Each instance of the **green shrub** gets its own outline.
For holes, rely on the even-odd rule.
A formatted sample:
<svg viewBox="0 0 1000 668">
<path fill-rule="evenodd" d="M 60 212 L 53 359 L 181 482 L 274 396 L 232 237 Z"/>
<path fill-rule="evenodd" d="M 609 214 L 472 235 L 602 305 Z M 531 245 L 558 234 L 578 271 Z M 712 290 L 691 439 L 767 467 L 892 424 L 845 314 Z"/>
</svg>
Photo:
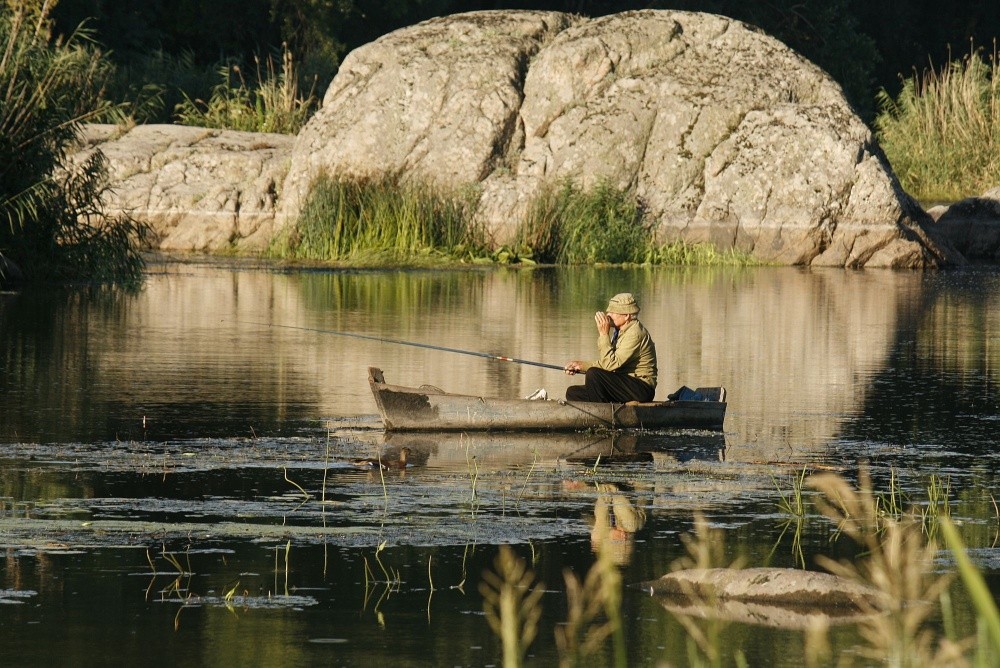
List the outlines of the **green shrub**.
<svg viewBox="0 0 1000 668">
<path fill-rule="evenodd" d="M 950 63 L 939 72 L 929 71 L 906 80 L 896 100 L 883 91 L 878 94 L 879 113 L 875 122 L 879 140 L 903 188 L 922 201 L 952 201 L 983 192 L 1000 181 L 1000 95 L 996 54 L 989 65 L 984 62 L 979 52 L 973 52 L 964 59 Z"/>
<path fill-rule="evenodd" d="M 72 165 L 67 161 L 83 122 L 98 119 L 114 110 L 101 101 L 101 92 L 112 70 L 100 52 L 86 42 L 86 34 L 78 33 L 61 43 L 50 43 L 47 11 L 21 7 L 16 12 L 3 4 L 0 9 L 0 89 L 0 255 L 20 267 L 27 280 L 60 280 L 139 281 L 143 265 L 139 245 L 145 228 L 126 218 L 104 218 L 100 209 L 100 195 L 106 185 L 107 173 L 104 157 L 97 151 L 79 165 Z"/>
</svg>

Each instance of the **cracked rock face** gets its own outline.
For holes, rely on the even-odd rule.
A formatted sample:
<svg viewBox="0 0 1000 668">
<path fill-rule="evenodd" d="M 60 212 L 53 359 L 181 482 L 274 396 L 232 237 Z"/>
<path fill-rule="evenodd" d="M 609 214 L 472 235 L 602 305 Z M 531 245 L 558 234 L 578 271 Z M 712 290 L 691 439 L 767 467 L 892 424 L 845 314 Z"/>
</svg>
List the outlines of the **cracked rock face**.
<svg viewBox="0 0 1000 668">
<path fill-rule="evenodd" d="M 114 126 L 88 126 L 84 143 L 99 147 L 108 159 L 111 187 L 104 197 L 105 210 L 110 213 L 121 211 L 150 224 L 154 234 L 153 247 L 173 251 L 216 251 L 237 246 L 249 249 L 265 248 L 273 233 L 278 194 L 286 173 L 293 138 L 285 135 L 216 130 L 172 125 L 147 125 L 137 127 L 118 137 Z"/>
<path fill-rule="evenodd" d="M 448 187 L 478 186 L 481 194 L 478 214 L 500 244 L 510 239 L 529 201 L 544 184 L 569 179 L 586 188 L 603 181 L 622 188 L 634 188 L 654 220 L 659 239 L 714 242 L 720 249 L 737 248 L 774 263 L 854 267 L 927 267 L 963 261 L 948 242 L 927 236 L 928 216 L 900 188 L 866 127 L 847 103 L 839 86 L 826 74 L 781 43 L 740 22 L 709 14 L 650 10 L 589 19 L 551 12 L 488 11 L 442 17 L 391 33 L 349 54 L 325 97 L 323 107 L 296 138 L 279 213 L 283 220 L 293 220 L 313 179 L 320 173 L 357 176 L 394 173 Z"/>
</svg>

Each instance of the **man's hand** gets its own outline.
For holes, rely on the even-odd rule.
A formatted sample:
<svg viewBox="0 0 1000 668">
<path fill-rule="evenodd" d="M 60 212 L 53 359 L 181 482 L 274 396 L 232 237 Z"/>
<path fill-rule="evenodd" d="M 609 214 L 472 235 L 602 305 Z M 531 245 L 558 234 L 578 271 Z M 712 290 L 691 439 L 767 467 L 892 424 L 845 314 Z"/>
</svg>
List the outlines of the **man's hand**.
<svg viewBox="0 0 1000 668">
<path fill-rule="evenodd" d="M 597 329 L 600 335 L 608 335 L 614 324 L 611 318 L 604 312 L 599 311 L 595 313 L 595 321 Z"/>
<path fill-rule="evenodd" d="M 567 375 L 574 375 L 582 371 L 582 362 L 573 360 L 569 362 L 565 365 L 564 370 Z"/>
</svg>

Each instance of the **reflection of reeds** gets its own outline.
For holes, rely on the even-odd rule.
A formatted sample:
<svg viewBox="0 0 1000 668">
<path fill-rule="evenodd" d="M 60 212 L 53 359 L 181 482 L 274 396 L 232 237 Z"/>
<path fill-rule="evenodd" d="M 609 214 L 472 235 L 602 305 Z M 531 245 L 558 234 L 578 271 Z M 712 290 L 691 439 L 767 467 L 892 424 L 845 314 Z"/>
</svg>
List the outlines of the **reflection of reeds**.
<svg viewBox="0 0 1000 668">
<path fill-rule="evenodd" d="M 703 514 L 695 512 L 695 533 L 682 535 L 682 539 L 687 553 L 675 561 L 670 568 L 675 571 L 697 569 L 706 570 L 724 566 L 724 533 L 720 530 L 711 528 Z M 689 657 L 693 659 L 692 663 L 713 666 L 727 665 L 720 651 L 720 636 L 727 623 L 717 618 L 710 616 L 704 619 L 697 619 L 684 615 L 676 617 L 687 633 L 687 649 Z M 714 607 L 715 601 L 693 588 L 685 586 L 685 595 L 693 602 L 706 609 Z M 737 665 L 746 662 L 741 655 L 737 655 Z M 740 568 L 739 564 L 733 563 L 730 568 Z"/>
<path fill-rule="evenodd" d="M 494 571 L 485 571 L 479 589 L 484 599 L 485 616 L 492 630 L 502 639 L 504 666 L 510 668 L 521 665 L 527 649 L 536 636 L 541 612 L 540 599 L 543 593 L 543 585 L 535 579 L 534 574 L 509 546 L 502 545 L 494 565 Z"/>
<path fill-rule="evenodd" d="M 792 552 L 797 562 L 804 570 L 806 566 L 804 554 L 802 549 L 801 538 L 804 527 L 806 515 L 806 506 L 803 494 L 803 487 L 807 471 L 804 466 L 799 476 L 793 479 L 791 491 L 786 495 L 775 480 L 775 485 L 779 495 L 778 509 L 790 518 L 783 524 L 781 533 L 775 545 L 775 549 L 793 525 Z"/>
</svg>

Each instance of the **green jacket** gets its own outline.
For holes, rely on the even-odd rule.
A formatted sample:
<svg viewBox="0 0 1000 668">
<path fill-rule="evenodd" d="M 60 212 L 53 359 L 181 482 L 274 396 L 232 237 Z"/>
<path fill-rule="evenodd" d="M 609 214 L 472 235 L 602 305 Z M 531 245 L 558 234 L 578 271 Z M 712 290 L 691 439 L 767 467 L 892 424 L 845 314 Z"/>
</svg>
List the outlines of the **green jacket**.
<svg viewBox="0 0 1000 668">
<path fill-rule="evenodd" d="M 657 363 L 655 346 L 648 332 L 639 321 L 635 320 L 619 331 L 616 339 L 612 342 L 615 329 L 611 329 L 608 335 L 598 335 L 598 345 L 599 359 L 588 364 L 587 368 L 595 366 L 611 371 L 626 373 L 643 381 L 655 389 L 657 380 Z"/>
</svg>

